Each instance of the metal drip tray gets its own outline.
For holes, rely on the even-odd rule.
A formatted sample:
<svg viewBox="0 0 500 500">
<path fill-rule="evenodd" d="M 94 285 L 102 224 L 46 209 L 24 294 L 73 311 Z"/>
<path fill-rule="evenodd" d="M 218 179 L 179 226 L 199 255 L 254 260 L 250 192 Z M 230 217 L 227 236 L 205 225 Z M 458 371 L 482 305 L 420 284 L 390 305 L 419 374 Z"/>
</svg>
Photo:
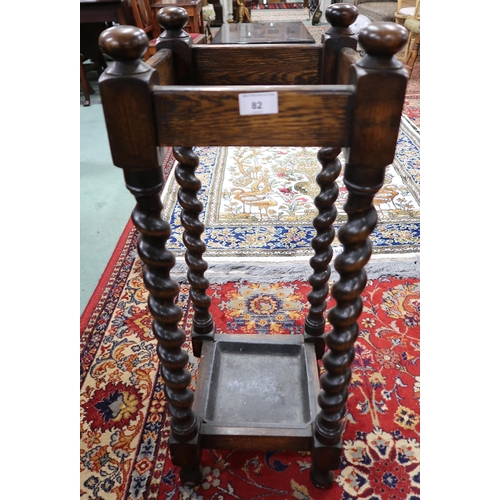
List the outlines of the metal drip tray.
<svg viewBox="0 0 500 500">
<path fill-rule="evenodd" d="M 217 334 L 214 342 L 205 342 L 202 349 L 194 407 L 202 422 L 202 440 L 208 448 L 211 437 L 217 436 L 220 449 L 221 436 L 228 436 L 228 448 L 245 447 L 251 449 L 294 449 L 286 443 L 291 439 L 296 444 L 297 438 L 308 445 L 303 449 L 309 449 L 309 442 L 312 438 L 312 424 L 318 411 L 317 398 L 319 391 L 318 371 L 313 345 L 303 344 L 303 336 L 275 335 L 231 335 Z M 286 437 L 279 438 L 284 432 Z M 275 448 L 279 443 L 282 448 Z"/>
</svg>

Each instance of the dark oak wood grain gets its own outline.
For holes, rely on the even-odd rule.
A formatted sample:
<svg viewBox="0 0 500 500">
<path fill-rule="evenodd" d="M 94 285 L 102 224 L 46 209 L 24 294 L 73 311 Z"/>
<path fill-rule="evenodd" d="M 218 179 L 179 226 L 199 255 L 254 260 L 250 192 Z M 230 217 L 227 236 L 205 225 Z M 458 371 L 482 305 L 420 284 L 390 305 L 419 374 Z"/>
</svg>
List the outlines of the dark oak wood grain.
<svg viewBox="0 0 500 500">
<path fill-rule="evenodd" d="M 352 88 L 345 86 L 335 88 L 317 85 L 318 86 L 282 86 L 270 87 L 260 86 L 244 87 L 189 87 L 155 88 L 153 94 L 155 112 L 158 117 L 157 130 L 159 142 L 166 145 L 183 144 L 189 146 L 202 145 L 282 146 L 320 146 L 326 142 L 340 146 L 347 144 L 349 136 L 348 131 L 348 111 L 352 97 Z M 279 113 L 258 115 L 242 116 L 239 111 L 239 94 L 267 92 L 272 90 L 278 93 Z M 272 134 L 263 134 L 263 130 L 272 130 Z M 193 109 L 198 109 L 197 115 L 189 112 Z M 337 110 L 333 115 L 330 110 L 333 106 Z"/>
<path fill-rule="evenodd" d="M 339 58 L 337 68 L 337 84 L 347 84 L 349 81 L 349 74 L 351 66 L 361 58 L 358 52 L 350 48 L 342 48 L 340 52 L 341 52 L 341 56 Z"/>
<path fill-rule="evenodd" d="M 175 74 L 173 56 L 172 52 L 166 49 L 161 49 L 148 59 L 147 64 L 149 65 L 157 71 L 159 79 L 159 82 L 163 85 L 175 85 Z"/>
<path fill-rule="evenodd" d="M 321 84 L 321 47 L 315 44 L 294 44 L 295 51 L 290 53 L 290 45 L 282 44 L 277 44 L 270 46 L 259 46 L 224 45 L 199 47 L 193 53 L 193 79 L 200 85 L 266 85 Z M 214 58 L 218 61 L 218 65 L 213 64 Z M 250 66 L 252 71 L 247 71 Z"/>
<path fill-rule="evenodd" d="M 144 281 L 149 292 L 149 304 L 171 419 L 169 445 L 172 462 L 180 467 L 180 479 L 186 484 L 201 483 L 201 448 L 309 450 L 312 456 L 311 479 L 317 488 L 331 488 L 334 470 L 339 468 L 347 397 L 366 276 L 364 268 L 371 256 L 370 236 L 378 217 L 372 199 L 383 184 L 385 168 L 393 161 L 408 73 L 393 55 L 405 45 L 408 35 L 405 29 L 393 23 L 373 23 L 361 29 L 358 40 L 367 54 L 361 57 L 355 52 L 356 40 L 349 27 L 358 16 L 355 6 L 335 3 L 327 8 L 326 18 L 332 24 L 319 45 L 195 46 L 185 31 L 187 12 L 175 6 L 161 8 L 157 19 L 164 30 L 158 39 L 157 52 L 146 64 L 141 60 L 149 40 L 144 32 L 135 27 L 111 27 L 100 36 L 101 49 L 114 60 L 99 79 L 113 163 L 124 170 L 125 183 L 138 202 L 132 218 L 139 231 L 138 253 L 144 264 Z M 192 147 L 205 145 L 226 146 L 320 146 L 317 156 L 322 169 L 316 179 L 321 191 L 314 201 L 319 213 L 312 221 L 317 232 L 311 243 L 310 307 L 302 336 L 276 335 L 232 335 L 217 333 L 210 310 L 203 239 L 202 205 L 197 196 L 202 184 L 195 175 L 199 160 Z M 176 259 L 166 246 L 172 229 L 161 217 L 163 176 L 158 150 L 171 145 L 178 163 L 175 175 L 180 186 L 179 199 L 194 316 L 192 332 L 193 350 L 200 359 L 196 395 L 189 388 L 191 377 L 186 367 L 190 356 L 182 347 L 187 335 L 179 326 L 183 313 L 175 303 L 180 286 L 169 276 Z M 348 221 L 336 232 L 344 250 L 333 261 L 340 278 L 328 289 L 336 207 L 341 148 L 345 153 L 344 181 L 348 194 L 344 208 Z M 278 113 L 242 115 L 239 103 L 240 94 L 277 92 Z M 328 293 L 332 296 L 336 305 L 326 312 Z M 318 357 L 325 370 L 319 380 Z"/>
</svg>

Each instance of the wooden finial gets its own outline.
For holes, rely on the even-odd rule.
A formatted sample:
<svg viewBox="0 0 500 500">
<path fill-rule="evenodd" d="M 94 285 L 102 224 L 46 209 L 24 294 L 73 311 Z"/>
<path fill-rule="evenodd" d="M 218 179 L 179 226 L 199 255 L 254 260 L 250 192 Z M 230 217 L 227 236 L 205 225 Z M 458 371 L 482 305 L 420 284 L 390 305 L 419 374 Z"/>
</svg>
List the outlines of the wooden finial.
<svg viewBox="0 0 500 500">
<path fill-rule="evenodd" d="M 339 53 L 343 48 L 356 50 L 358 42 L 356 33 L 351 27 L 358 17 L 358 10 L 353 4 L 341 3 L 339 4 L 332 4 L 327 7 L 325 16 L 330 26 L 323 36 L 321 41 L 324 45 L 323 72 L 323 83 L 345 83 L 340 75 L 348 71 L 348 66 L 344 68 L 339 65 Z"/>
<path fill-rule="evenodd" d="M 358 10 L 354 5 L 350 4 L 338 3 L 340 4 L 332 4 L 328 6 L 325 13 L 325 17 L 327 21 L 332 27 L 337 28 L 347 28 L 354 23 L 358 16 Z"/>
<path fill-rule="evenodd" d="M 184 8 L 170 5 L 160 9 L 157 15 L 157 21 L 163 30 L 157 39 L 156 44 L 156 51 L 167 49 L 173 53 L 176 61 L 176 69 L 173 73 L 173 78 L 176 85 L 190 85 L 192 81 L 191 72 L 191 63 L 192 59 L 191 48 L 193 43 L 192 38 L 187 32 L 183 30 L 189 19 L 187 11 Z"/>
<path fill-rule="evenodd" d="M 393 56 L 404 47 L 408 39 L 408 32 L 403 26 L 390 22 L 374 22 L 361 29 L 359 35 L 359 43 L 366 52 L 367 55 L 357 63 L 359 66 L 367 68 L 375 66 L 379 68 L 381 63 L 385 62 L 384 66 L 388 65 L 400 68 L 401 64 Z"/>
<path fill-rule="evenodd" d="M 141 29 L 134 26 L 121 25 L 111 27 L 103 31 L 99 37 L 99 45 L 103 52 L 116 61 L 123 62 L 129 62 L 138 60 L 144 55 L 148 47 L 149 39 L 145 32 Z"/>
<path fill-rule="evenodd" d="M 183 29 L 187 24 L 189 19 L 187 11 L 184 8 L 175 6 L 166 6 L 159 10 L 157 17 L 158 22 L 161 27 L 165 29 L 169 37 L 178 36 L 183 33 Z"/>
</svg>

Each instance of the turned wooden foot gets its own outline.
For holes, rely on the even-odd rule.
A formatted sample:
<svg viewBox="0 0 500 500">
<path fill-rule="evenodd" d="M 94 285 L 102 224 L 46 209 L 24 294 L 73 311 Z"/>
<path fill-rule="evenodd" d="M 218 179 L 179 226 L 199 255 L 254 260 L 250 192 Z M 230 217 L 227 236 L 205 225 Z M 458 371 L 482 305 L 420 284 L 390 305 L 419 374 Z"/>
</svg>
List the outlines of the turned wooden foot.
<svg viewBox="0 0 500 500">
<path fill-rule="evenodd" d="M 203 479 L 203 475 L 201 465 L 191 467 L 182 467 L 180 470 L 180 476 L 181 482 L 185 485 L 192 486 L 197 485 L 201 483 Z"/>
<path fill-rule="evenodd" d="M 321 471 L 311 466 L 310 473 L 310 478 L 313 484 L 317 487 L 321 489 L 328 489 L 332 487 L 334 480 L 334 475 L 333 471 Z"/>
</svg>

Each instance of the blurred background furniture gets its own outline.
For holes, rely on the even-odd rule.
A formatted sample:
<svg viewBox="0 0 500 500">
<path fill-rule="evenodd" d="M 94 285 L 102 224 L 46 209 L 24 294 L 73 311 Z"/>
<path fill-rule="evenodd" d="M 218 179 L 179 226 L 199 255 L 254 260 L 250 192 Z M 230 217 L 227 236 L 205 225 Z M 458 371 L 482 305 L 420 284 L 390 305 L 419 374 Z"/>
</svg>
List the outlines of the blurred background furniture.
<svg viewBox="0 0 500 500">
<path fill-rule="evenodd" d="M 261 44 L 310 43 L 314 44 L 315 40 L 306 27 L 302 22 L 286 21 L 284 22 L 262 23 L 246 23 L 245 27 L 239 25 L 239 23 L 224 23 L 213 39 L 211 43 L 216 45 L 221 44 Z"/>
<path fill-rule="evenodd" d="M 80 54 L 80 81 L 83 89 L 84 97 L 83 106 L 90 106 L 90 94 L 96 93 L 90 84 L 87 77 L 83 63 L 83 56 L 84 55 Z"/>
<path fill-rule="evenodd" d="M 123 25 L 130 24 L 132 18 L 130 6 L 127 0 L 80 0 L 80 23 L 111 22 L 115 22 Z"/>
<path fill-rule="evenodd" d="M 148 60 L 156 51 L 155 45 L 156 43 L 156 39 L 160 33 L 160 28 L 158 24 L 154 22 L 150 0 L 130 0 L 131 5 L 135 21 L 135 25 L 143 30 L 147 35 L 150 41 L 149 42 L 148 50 L 144 56 L 144 60 Z"/>
<path fill-rule="evenodd" d="M 87 78 L 87 74 L 92 71 L 96 71 L 99 77 L 107 65 L 103 54 L 98 45 L 98 38 L 101 32 L 105 30 L 111 24 L 103 22 L 88 22 L 80 24 L 80 81 L 84 94 L 83 106 L 90 106 L 90 95 L 95 93 L 95 91 Z"/>
<path fill-rule="evenodd" d="M 416 0 L 397 0 L 397 10 L 395 14 L 395 19 L 398 24 L 403 25 L 406 19 L 414 16 L 415 12 Z"/>
<path fill-rule="evenodd" d="M 211 22 L 210 26 L 213 27 L 218 27 L 222 26 L 223 22 L 223 8 L 221 3 L 212 1 L 209 3 L 212 3 L 215 11 L 215 19 Z"/>
<path fill-rule="evenodd" d="M 144 54 L 144 60 L 147 60 L 156 53 L 156 40 L 163 30 L 161 26 L 158 23 L 156 17 L 157 13 L 160 9 L 153 11 L 150 0 L 130 0 L 135 21 L 134 25 L 144 30 L 149 39 L 148 51 Z M 193 43 L 206 43 L 208 37 L 205 33 L 191 32 L 184 28 L 187 31 L 192 35 Z M 160 8 L 164 7 L 166 5 L 162 5 Z"/>
<path fill-rule="evenodd" d="M 88 80 L 87 75 L 90 71 L 97 71 L 99 76 L 106 67 L 104 56 L 98 45 L 98 38 L 101 33 L 114 22 L 120 24 L 133 24 L 133 20 L 130 7 L 126 0 L 80 0 L 80 81 L 84 94 L 84 106 L 90 105 L 90 95 L 95 92 Z"/>
<path fill-rule="evenodd" d="M 386 21 L 395 22 L 395 14 L 398 9 L 398 0 L 392 0 L 383 2 L 370 0 L 352 0 L 349 2 L 345 2 L 354 4 L 357 8 L 359 14 L 364 15 L 374 22 L 379 21 Z"/>
<path fill-rule="evenodd" d="M 211 24 L 216 18 L 216 14 L 213 3 L 208 3 L 202 7 L 202 12 L 203 18 L 205 22 L 205 34 L 207 38 L 207 41 L 212 41 Z"/>
<path fill-rule="evenodd" d="M 416 61 L 419 55 L 420 43 L 420 0 L 417 0 L 415 8 L 414 16 L 406 19 L 403 26 L 409 31 L 409 38 L 405 54 L 405 62 L 409 69 L 409 77 L 410 79 Z"/>
</svg>

